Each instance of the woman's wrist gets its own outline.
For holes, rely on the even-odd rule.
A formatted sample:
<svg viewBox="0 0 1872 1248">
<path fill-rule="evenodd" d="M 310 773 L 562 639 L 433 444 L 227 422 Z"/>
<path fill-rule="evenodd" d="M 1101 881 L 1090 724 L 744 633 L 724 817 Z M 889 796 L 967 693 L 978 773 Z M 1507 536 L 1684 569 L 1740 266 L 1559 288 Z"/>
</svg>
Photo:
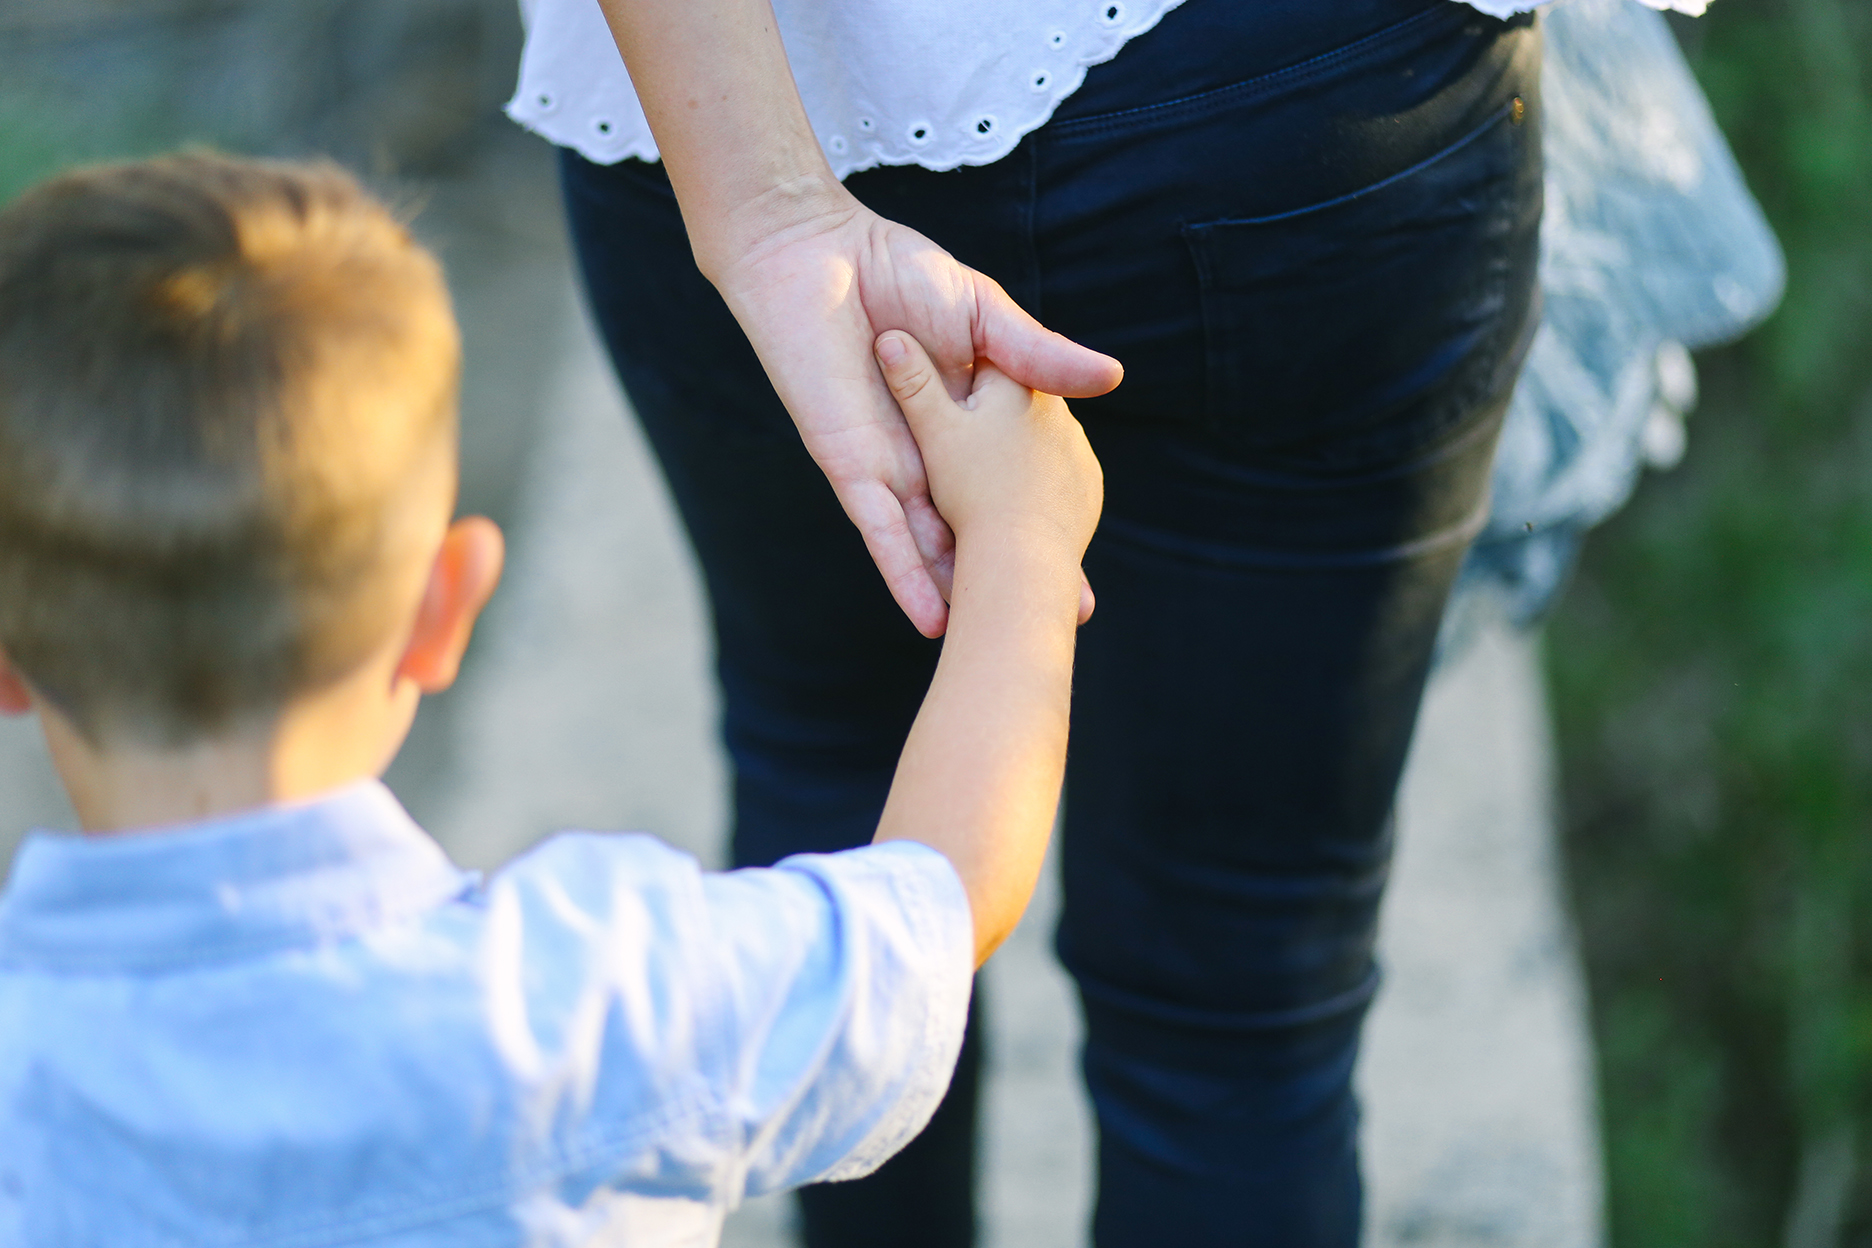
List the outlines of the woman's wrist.
<svg viewBox="0 0 1872 1248">
<path fill-rule="evenodd" d="M 732 283 L 735 270 L 744 264 L 756 262 L 767 252 L 796 238 L 840 230 L 866 209 L 838 181 L 815 148 L 816 168 L 774 169 L 696 197 L 702 201 L 694 213 L 684 212 L 697 266 L 717 288 Z"/>
<path fill-rule="evenodd" d="M 699 265 L 715 282 L 746 253 L 770 239 L 833 217 L 854 202 L 837 182 L 802 106 L 769 0 L 600 0 L 676 193 Z"/>
</svg>

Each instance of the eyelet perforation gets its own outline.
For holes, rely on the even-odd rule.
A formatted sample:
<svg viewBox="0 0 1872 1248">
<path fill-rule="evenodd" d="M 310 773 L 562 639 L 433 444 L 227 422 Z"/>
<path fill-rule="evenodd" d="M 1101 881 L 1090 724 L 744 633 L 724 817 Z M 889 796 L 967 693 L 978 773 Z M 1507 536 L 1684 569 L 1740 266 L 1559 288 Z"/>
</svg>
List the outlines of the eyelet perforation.
<svg viewBox="0 0 1872 1248">
<path fill-rule="evenodd" d="M 816 140 L 840 177 L 876 164 L 915 163 L 935 170 L 995 160 L 1047 118 L 1047 112 L 1084 79 L 1087 66 L 1110 58 L 1124 43 L 1181 0 L 1098 0 L 1087 6 L 1038 6 L 1007 17 L 1001 45 L 988 44 L 956 65 L 903 66 L 900 72 L 879 78 L 869 66 L 826 66 L 820 81 L 808 72 L 800 87 L 824 126 Z M 557 53 L 534 57 L 505 111 L 524 126 L 599 163 L 655 149 L 655 140 L 635 106 L 620 105 L 616 85 L 602 74 L 617 67 L 595 53 L 572 61 Z M 880 29 L 896 47 L 930 21 L 928 15 L 904 13 L 896 28 L 882 18 Z M 842 13 L 830 22 L 834 28 L 871 19 Z M 952 23 L 969 22 L 967 12 L 956 11 Z M 629 83 L 623 83 L 624 101 L 631 101 Z M 575 38 L 590 44 L 587 31 Z"/>
</svg>

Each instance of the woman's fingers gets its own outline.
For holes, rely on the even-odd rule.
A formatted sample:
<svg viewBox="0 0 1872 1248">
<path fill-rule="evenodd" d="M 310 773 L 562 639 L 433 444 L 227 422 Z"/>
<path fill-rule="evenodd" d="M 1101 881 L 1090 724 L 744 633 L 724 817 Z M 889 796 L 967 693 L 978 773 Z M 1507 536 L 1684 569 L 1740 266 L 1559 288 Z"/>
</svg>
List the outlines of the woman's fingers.
<svg viewBox="0 0 1872 1248">
<path fill-rule="evenodd" d="M 1095 397 L 1109 392 L 1121 383 L 1124 369 L 1118 360 L 1080 345 L 1044 327 L 1016 303 L 997 282 L 976 273 L 976 354 L 993 362 L 1014 381 L 1032 389 L 1069 398 Z"/>
<path fill-rule="evenodd" d="M 954 533 L 926 492 L 901 500 L 907 524 L 929 575 L 945 603 L 952 598 L 955 554 Z"/>
<path fill-rule="evenodd" d="M 859 530 L 895 601 L 914 625 L 925 637 L 941 637 L 947 626 L 948 605 L 919 546 L 901 500 L 881 482 L 873 480 L 835 486 L 845 511 Z"/>
</svg>

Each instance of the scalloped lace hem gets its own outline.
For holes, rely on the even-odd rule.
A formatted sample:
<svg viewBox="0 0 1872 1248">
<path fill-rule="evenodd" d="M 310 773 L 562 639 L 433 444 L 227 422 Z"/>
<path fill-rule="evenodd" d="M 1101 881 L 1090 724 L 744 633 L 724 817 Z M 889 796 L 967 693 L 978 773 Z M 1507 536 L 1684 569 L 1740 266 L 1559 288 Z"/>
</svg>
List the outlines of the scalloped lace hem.
<svg viewBox="0 0 1872 1248">
<path fill-rule="evenodd" d="M 934 69 L 929 45 L 955 44 L 968 25 L 967 3 L 927 7 L 930 20 L 878 23 L 872 5 L 776 0 L 775 8 L 806 110 L 837 177 L 882 165 L 916 164 L 935 170 L 992 163 L 1004 157 L 1081 85 L 1089 68 L 1108 60 L 1185 0 L 1030 0 L 1011 23 L 1005 2 L 975 0 L 976 18 L 994 16 L 996 34 Z M 518 89 L 505 110 L 511 119 L 557 145 L 571 147 L 595 163 L 610 164 L 628 158 L 656 161 L 660 154 L 595 0 L 534 0 L 524 8 L 528 29 Z M 894 68 L 906 63 L 920 68 L 907 74 Z"/>
<path fill-rule="evenodd" d="M 1185 0 L 774 0 L 774 9 L 809 119 L 838 178 L 881 165 L 919 165 L 937 171 L 996 162 L 1050 118 L 1058 105 L 1078 89 L 1090 68 L 1109 60 Z M 597 163 L 659 159 L 659 152 L 597 0 L 522 0 L 527 32 L 518 87 L 506 111 L 520 125 Z M 1474 8 L 1498 17 L 1542 7 L 1546 0 L 1466 0 Z M 1650 6 L 1700 14 L 1706 0 L 1640 0 Z"/>
</svg>

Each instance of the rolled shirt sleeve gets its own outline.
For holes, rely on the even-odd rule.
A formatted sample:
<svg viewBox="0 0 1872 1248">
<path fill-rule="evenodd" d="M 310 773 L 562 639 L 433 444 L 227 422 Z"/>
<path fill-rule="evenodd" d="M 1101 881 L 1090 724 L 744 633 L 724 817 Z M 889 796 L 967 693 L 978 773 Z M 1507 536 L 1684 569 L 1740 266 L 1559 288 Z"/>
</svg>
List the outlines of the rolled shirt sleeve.
<svg viewBox="0 0 1872 1248">
<path fill-rule="evenodd" d="M 791 857 L 772 868 L 706 873 L 689 857 L 647 838 L 573 833 L 551 839 L 490 882 L 484 950 L 507 965 L 484 978 L 512 999 L 489 1003 L 501 1063 L 526 1086 L 558 1089 L 532 1115 L 557 1122 L 563 1151 L 586 1151 L 580 1142 L 632 1133 L 629 1122 L 661 1121 L 659 1142 L 595 1182 L 637 1192 L 666 1191 L 723 1203 L 817 1181 L 858 1177 L 883 1163 L 925 1126 L 948 1087 L 962 1038 L 972 980 L 973 928 L 967 896 L 947 858 L 920 843 L 896 842 L 837 853 Z"/>
<path fill-rule="evenodd" d="M 743 871 L 705 877 L 710 919 L 722 938 L 708 946 L 733 1001 L 734 1021 L 726 1030 L 738 1038 L 730 1111 L 744 1134 L 747 1195 L 756 1195 L 817 1181 L 858 1177 L 875 1169 L 924 1128 L 949 1085 L 960 1045 L 972 981 L 973 930 L 967 898 L 949 862 L 936 851 L 910 841 L 835 854 L 797 856 L 767 871 Z"/>
</svg>

